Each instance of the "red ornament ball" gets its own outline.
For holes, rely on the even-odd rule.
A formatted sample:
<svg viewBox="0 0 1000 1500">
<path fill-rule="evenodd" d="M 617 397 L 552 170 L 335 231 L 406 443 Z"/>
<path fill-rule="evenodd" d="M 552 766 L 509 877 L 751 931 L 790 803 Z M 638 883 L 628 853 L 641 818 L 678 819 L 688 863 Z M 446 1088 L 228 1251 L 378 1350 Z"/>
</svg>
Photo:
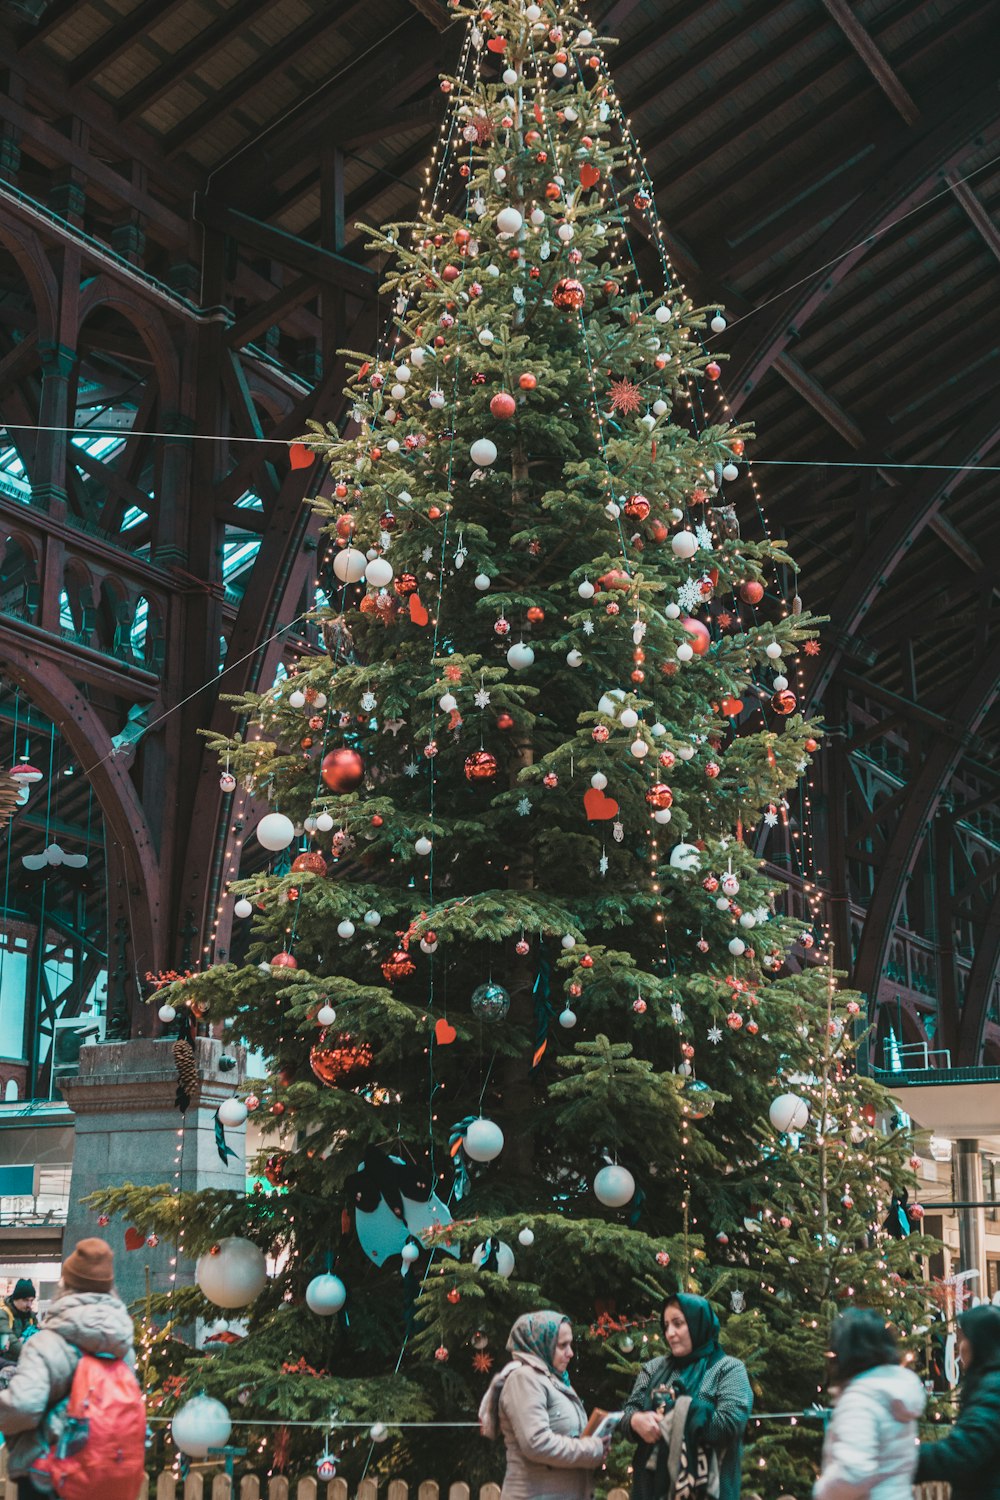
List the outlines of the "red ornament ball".
<svg viewBox="0 0 1000 1500">
<path fill-rule="evenodd" d="M 637 997 L 633 1002 L 632 1008 L 635 1013 L 641 1015 L 645 1013 L 647 1009 L 647 1002 L 641 997 Z"/>
<path fill-rule="evenodd" d="M 515 946 L 515 952 L 520 956 L 526 956 L 530 951 L 530 945 L 528 941 L 524 939 L 520 939 Z"/>
<path fill-rule="evenodd" d="M 297 961 L 292 954 L 283 951 L 278 953 L 271 958 L 270 963 L 270 968 L 281 968 L 294 969 L 298 968 Z"/>
<path fill-rule="evenodd" d="M 764 595 L 764 586 L 757 580 L 748 580 L 741 585 L 739 590 L 740 598 L 746 603 L 754 606 L 760 603 Z"/>
<path fill-rule="evenodd" d="M 732 1011 L 727 1016 L 727 1024 L 732 1030 L 737 1030 L 743 1027 L 743 1018 L 738 1012 Z"/>
<path fill-rule="evenodd" d="M 658 782 L 649 787 L 645 795 L 646 802 L 653 810 L 659 810 L 671 807 L 673 801 L 672 790 L 666 783 Z"/>
<path fill-rule="evenodd" d="M 497 420 L 510 420 L 514 416 L 516 409 L 516 403 L 514 397 L 507 392 L 502 391 L 495 394 L 490 401 L 490 411 Z"/>
<path fill-rule="evenodd" d="M 400 948 L 393 951 L 388 958 L 381 963 L 381 970 L 385 979 L 390 982 L 401 980 L 409 977 L 416 971 L 416 964 L 406 949 Z"/>
<path fill-rule="evenodd" d="M 324 783 L 333 791 L 339 793 L 348 793 L 355 790 L 363 780 L 365 768 L 362 756 L 356 750 L 342 747 L 328 753 L 322 761 L 321 773 Z"/>
<path fill-rule="evenodd" d="M 369 1068 L 373 1058 L 373 1050 L 368 1042 L 355 1040 L 346 1033 L 337 1034 L 328 1040 L 328 1033 L 324 1031 L 310 1052 L 310 1066 L 316 1078 L 327 1086 L 332 1087 Z"/>
<path fill-rule="evenodd" d="M 446 1294 L 447 1300 L 453 1305 L 458 1303 L 461 1299 L 461 1293 L 457 1288 L 453 1287 Z"/>
<path fill-rule="evenodd" d="M 808 753 L 813 754 L 818 748 L 818 741 L 812 737 L 808 737 L 804 742 L 804 747 Z"/>
<path fill-rule="evenodd" d="M 608 727 L 604 725 L 596 725 L 592 730 L 592 737 L 596 743 L 605 743 L 609 739 L 610 731 Z"/>
<path fill-rule="evenodd" d="M 631 518 L 642 521 L 649 516 L 651 508 L 649 500 L 643 494 L 636 494 L 629 497 L 625 502 L 624 509 L 625 514 Z"/>
<path fill-rule="evenodd" d="M 327 863 L 322 854 L 317 851 L 304 851 L 296 856 L 291 865 L 292 872 L 297 873 L 307 872 L 321 876 L 325 876 L 327 869 Z"/>
<path fill-rule="evenodd" d="M 514 720 L 509 712 L 503 711 L 498 714 L 496 722 L 497 728 L 504 731 L 508 731 L 514 727 Z"/>
<path fill-rule="evenodd" d="M 393 585 L 395 592 L 401 597 L 406 597 L 416 592 L 418 585 L 417 577 L 413 573 L 404 572 L 395 578 Z"/>
<path fill-rule="evenodd" d="M 491 752 L 481 749 L 467 756 L 464 763 L 464 772 L 467 782 L 474 783 L 494 780 L 498 771 L 498 764 L 496 758 Z"/>
<path fill-rule="evenodd" d="M 537 386 L 537 378 L 533 373 L 525 371 L 519 377 L 518 383 L 521 389 L 526 390 L 534 390 Z"/>
<path fill-rule="evenodd" d="M 557 282 L 553 290 L 552 299 L 554 307 L 564 310 L 578 310 L 583 307 L 586 295 L 584 286 L 579 280 L 566 277 Z"/>
<path fill-rule="evenodd" d="M 721 769 L 717 762 L 713 761 L 708 761 L 705 767 L 705 775 L 710 779 L 714 779 L 718 777 Z"/>
<path fill-rule="evenodd" d="M 771 699 L 771 706 L 778 715 L 786 716 L 792 713 L 798 704 L 795 695 L 788 687 L 774 694 Z"/>
<path fill-rule="evenodd" d="M 676 758 L 673 752 L 668 749 L 661 751 L 658 757 L 658 762 L 661 768 L 669 770 L 676 764 Z"/>
<path fill-rule="evenodd" d="M 707 652 L 711 643 L 710 633 L 704 623 L 692 617 L 685 617 L 681 622 L 685 631 L 689 637 L 690 644 L 695 654 L 700 656 Z"/>
<path fill-rule="evenodd" d="M 706 376 L 712 380 L 717 380 L 721 374 L 721 368 L 716 362 L 712 361 L 706 366 L 705 371 Z"/>
</svg>

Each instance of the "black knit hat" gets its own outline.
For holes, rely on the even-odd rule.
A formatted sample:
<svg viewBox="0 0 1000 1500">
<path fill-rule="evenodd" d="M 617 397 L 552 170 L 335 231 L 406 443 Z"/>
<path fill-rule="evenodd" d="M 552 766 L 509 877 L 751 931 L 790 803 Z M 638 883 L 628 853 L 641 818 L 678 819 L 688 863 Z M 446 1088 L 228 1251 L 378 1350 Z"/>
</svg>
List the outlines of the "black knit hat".
<svg viewBox="0 0 1000 1500">
<path fill-rule="evenodd" d="M 11 1300 L 34 1299 L 37 1295 L 35 1286 L 29 1279 L 23 1278 L 18 1280 L 11 1294 Z"/>
</svg>

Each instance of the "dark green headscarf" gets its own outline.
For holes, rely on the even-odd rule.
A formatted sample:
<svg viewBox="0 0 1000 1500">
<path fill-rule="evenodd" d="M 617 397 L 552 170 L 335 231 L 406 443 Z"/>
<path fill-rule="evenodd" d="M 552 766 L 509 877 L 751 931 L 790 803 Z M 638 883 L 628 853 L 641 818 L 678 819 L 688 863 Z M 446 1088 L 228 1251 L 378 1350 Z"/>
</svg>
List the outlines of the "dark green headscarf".
<svg viewBox="0 0 1000 1500">
<path fill-rule="evenodd" d="M 686 1394 L 693 1396 L 697 1393 L 706 1372 L 724 1356 L 719 1343 L 720 1326 L 718 1318 L 707 1301 L 702 1297 L 686 1293 L 678 1293 L 666 1299 L 661 1310 L 661 1319 L 669 1307 L 676 1306 L 682 1311 L 691 1336 L 692 1352 L 679 1358 L 671 1354 L 672 1382 L 682 1388 Z"/>
<path fill-rule="evenodd" d="M 984 1304 L 964 1312 L 958 1318 L 959 1327 L 972 1345 L 974 1358 L 968 1371 L 963 1371 L 962 1386 L 963 1403 L 978 1383 L 981 1377 L 989 1371 L 1000 1369 L 1000 1309 L 990 1304 Z"/>
<path fill-rule="evenodd" d="M 531 1354 L 541 1359 L 555 1378 L 565 1385 L 570 1386 L 568 1371 L 556 1372 L 553 1361 L 560 1327 L 571 1322 L 566 1316 L 550 1310 L 543 1310 L 522 1315 L 514 1322 L 506 1347 L 515 1359 L 520 1354 Z"/>
</svg>

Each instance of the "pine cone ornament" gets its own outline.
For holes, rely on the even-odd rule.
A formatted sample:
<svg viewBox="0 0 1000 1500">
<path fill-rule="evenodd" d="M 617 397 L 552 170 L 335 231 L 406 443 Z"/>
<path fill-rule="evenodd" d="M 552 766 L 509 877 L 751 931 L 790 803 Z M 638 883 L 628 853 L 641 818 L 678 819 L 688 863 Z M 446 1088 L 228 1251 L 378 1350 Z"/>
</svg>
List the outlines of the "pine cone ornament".
<svg viewBox="0 0 1000 1500">
<path fill-rule="evenodd" d="M 178 1085 L 175 1102 L 181 1113 L 185 1112 L 198 1086 L 198 1074 L 193 1047 L 187 1039 L 180 1039 L 174 1043 L 173 1054 L 178 1077 Z"/>
</svg>

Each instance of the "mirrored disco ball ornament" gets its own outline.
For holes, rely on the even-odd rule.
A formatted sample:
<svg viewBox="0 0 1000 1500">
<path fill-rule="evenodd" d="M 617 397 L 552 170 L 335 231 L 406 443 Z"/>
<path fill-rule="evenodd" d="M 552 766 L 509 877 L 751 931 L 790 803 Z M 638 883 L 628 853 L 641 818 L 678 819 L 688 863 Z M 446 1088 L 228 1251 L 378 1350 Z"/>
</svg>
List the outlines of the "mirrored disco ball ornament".
<svg viewBox="0 0 1000 1500">
<path fill-rule="evenodd" d="M 506 1019 L 510 1006 L 510 996 L 506 989 L 492 980 L 475 989 L 471 997 L 471 1011 L 476 1018 L 490 1024 L 498 1023 Z"/>
</svg>

